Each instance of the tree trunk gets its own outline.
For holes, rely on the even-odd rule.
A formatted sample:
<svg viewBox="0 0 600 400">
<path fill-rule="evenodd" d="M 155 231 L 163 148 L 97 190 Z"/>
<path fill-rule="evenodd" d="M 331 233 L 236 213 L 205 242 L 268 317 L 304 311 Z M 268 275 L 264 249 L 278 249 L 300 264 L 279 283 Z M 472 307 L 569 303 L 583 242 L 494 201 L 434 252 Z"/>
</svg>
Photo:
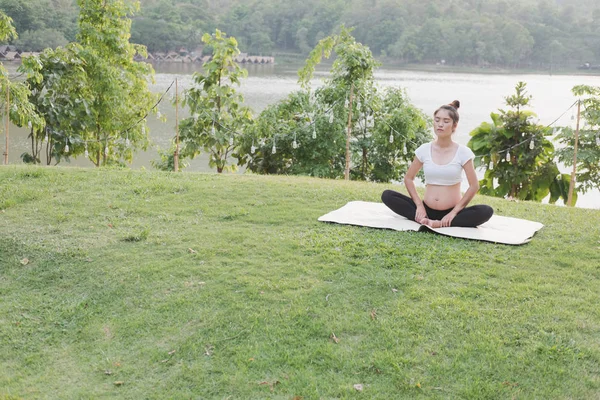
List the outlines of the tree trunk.
<svg viewBox="0 0 600 400">
<path fill-rule="evenodd" d="M 363 163 L 362 161 L 363 166 L 362 173 L 364 178 L 366 179 L 366 174 L 368 163 L 367 152 L 367 148 L 365 148 L 363 147 L 362 155 Z"/>
<path fill-rule="evenodd" d="M 349 104 L 348 121 L 346 141 L 346 154 L 345 175 L 344 173 L 345 180 L 349 180 L 350 160 L 350 143 L 352 127 L 352 112 L 353 98 L 354 84 L 352 83 L 350 91 Z"/>
<path fill-rule="evenodd" d="M 97 125 L 96 139 L 98 143 L 98 149 L 96 152 L 96 162 L 94 162 L 95 166 L 98 167 L 100 166 L 101 154 L 100 149 L 101 145 L 100 140 L 99 126 Z"/>
</svg>

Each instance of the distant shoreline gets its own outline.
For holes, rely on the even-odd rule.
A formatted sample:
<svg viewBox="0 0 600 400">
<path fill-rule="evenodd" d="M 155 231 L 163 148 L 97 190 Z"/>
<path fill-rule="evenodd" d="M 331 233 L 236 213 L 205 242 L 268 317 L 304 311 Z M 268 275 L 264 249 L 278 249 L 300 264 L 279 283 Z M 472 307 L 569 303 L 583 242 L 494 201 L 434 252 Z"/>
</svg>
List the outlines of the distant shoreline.
<svg viewBox="0 0 600 400">
<path fill-rule="evenodd" d="M 530 68 L 516 69 L 511 69 L 498 67 L 456 66 L 436 64 L 423 64 L 401 63 L 390 60 L 378 60 L 381 64 L 380 69 L 390 69 L 423 72 L 440 73 L 460 73 L 489 75 L 487 74 L 502 75 L 559 75 L 600 76 L 600 70 L 569 68 L 562 68 L 551 71 L 547 70 Z M 281 56 L 275 54 L 276 60 L 272 57 L 252 56 L 252 61 L 245 63 L 239 63 L 242 67 L 246 65 L 251 65 L 254 67 L 279 65 L 284 67 L 289 66 L 303 66 L 305 59 L 299 55 L 296 57 L 289 54 Z M 135 61 L 148 62 L 152 64 L 193 64 L 200 65 L 199 61 L 193 62 L 186 62 L 170 60 L 163 60 L 149 59 L 139 60 Z M 17 66 L 21 64 L 21 59 L 13 60 L 0 60 L 6 66 Z M 328 69 L 334 60 L 323 60 L 320 66 Z M 255 59 L 266 59 L 269 58 L 268 62 L 255 61 Z"/>
<path fill-rule="evenodd" d="M 495 67 L 484 68 L 473 66 L 455 66 L 428 64 L 402 64 L 387 62 L 384 64 L 395 68 L 405 70 L 425 72 L 438 72 L 461 73 L 480 74 L 521 75 L 525 74 L 538 75 L 572 75 L 595 76 L 600 76 L 600 70 L 592 70 L 570 69 L 564 68 L 551 71 L 539 69 L 510 69 Z"/>
<path fill-rule="evenodd" d="M 569 68 L 556 68 L 551 71 L 547 69 L 523 68 L 513 69 L 498 67 L 484 67 L 465 65 L 464 66 L 421 63 L 404 63 L 388 59 L 379 59 L 375 59 L 382 64 L 379 68 L 387 68 L 401 70 L 438 73 L 466 73 L 473 74 L 518 75 L 530 74 L 535 75 L 571 75 L 594 76 L 600 76 L 600 70 Z M 300 55 L 296 56 L 289 54 L 280 55 L 275 52 L 275 56 L 277 60 L 276 64 L 283 66 L 303 64 L 305 59 Z M 324 59 L 320 65 L 330 66 L 334 59 Z"/>
</svg>

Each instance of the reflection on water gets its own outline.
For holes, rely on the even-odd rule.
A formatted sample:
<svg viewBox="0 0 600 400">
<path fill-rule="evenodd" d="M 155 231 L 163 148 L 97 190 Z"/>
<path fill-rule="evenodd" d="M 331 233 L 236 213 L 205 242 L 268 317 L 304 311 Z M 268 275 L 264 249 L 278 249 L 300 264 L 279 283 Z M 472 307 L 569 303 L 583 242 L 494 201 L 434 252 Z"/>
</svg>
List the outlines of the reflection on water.
<svg viewBox="0 0 600 400">
<path fill-rule="evenodd" d="M 512 94 L 517 82 L 524 81 L 533 99 L 530 104 L 543 124 L 550 124 L 565 112 L 575 100 L 571 93 L 571 87 L 581 84 L 600 86 L 600 76 L 507 75 L 423 72 L 382 69 L 376 72 L 377 83 L 382 87 L 398 87 L 405 88 L 411 101 L 429 116 L 440 106 L 458 98 L 461 102 L 461 118 L 455 140 L 466 145 L 469 139 L 469 132 L 482 122 L 490 120 L 490 113 L 505 107 L 504 97 Z M 284 98 L 293 91 L 299 89 L 297 72 L 301 65 L 252 65 L 243 65 L 248 71 L 248 78 L 243 80 L 239 90 L 244 96 L 246 104 L 257 114 L 267 106 Z M 174 136 L 175 110 L 170 100 L 174 93 L 174 85 L 159 106 L 160 112 L 168 118 L 165 123 L 153 118 L 149 118 L 150 136 L 154 146 L 149 151 L 137 153 L 132 168 L 151 168 L 150 161 L 158 158 L 157 147 L 166 148 Z M 192 74 L 201 70 L 201 65 L 194 63 L 157 63 L 155 81 L 150 87 L 154 92 L 163 93 L 177 77 L 180 93 L 193 85 Z M 9 163 L 20 163 L 20 155 L 30 149 L 26 131 L 12 126 L 10 132 Z M 600 208 L 600 194 L 596 192 L 579 197 L 578 206 Z M 192 161 L 188 170 L 195 171 L 209 171 L 206 157 L 201 156 Z M 570 111 L 556 121 L 557 126 L 573 125 Z M 321 67 L 315 75 L 313 86 L 319 86 L 322 79 L 326 74 L 327 68 Z M 71 160 L 70 165 L 81 166 L 93 166 L 89 161 L 80 159 Z M 186 110 L 179 110 L 180 119 L 190 116 Z"/>
</svg>

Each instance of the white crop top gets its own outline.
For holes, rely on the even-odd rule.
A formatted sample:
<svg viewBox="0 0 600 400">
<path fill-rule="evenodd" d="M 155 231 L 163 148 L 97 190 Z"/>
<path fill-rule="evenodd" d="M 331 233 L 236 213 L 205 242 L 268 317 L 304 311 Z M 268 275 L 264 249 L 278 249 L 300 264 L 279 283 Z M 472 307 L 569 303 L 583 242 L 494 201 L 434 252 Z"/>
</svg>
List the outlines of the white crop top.
<svg viewBox="0 0 600 400">
<path fill-rule="evenodd" d="M 459 144 L 453 159 L 448 163 L 444 165 L 435 164 L 432 159 L 431 150 L 431 143 L 425 143 L 415 150 L 416 157 L 423 163 L 423 169 L 425 177 L 425 184 L 429 184 L 446 186 L 450 186 L 462 182 L 462 177 L 463 165 L 467 162 L 475 157 L 474 153 L 466 146 Z"/>
</svg>

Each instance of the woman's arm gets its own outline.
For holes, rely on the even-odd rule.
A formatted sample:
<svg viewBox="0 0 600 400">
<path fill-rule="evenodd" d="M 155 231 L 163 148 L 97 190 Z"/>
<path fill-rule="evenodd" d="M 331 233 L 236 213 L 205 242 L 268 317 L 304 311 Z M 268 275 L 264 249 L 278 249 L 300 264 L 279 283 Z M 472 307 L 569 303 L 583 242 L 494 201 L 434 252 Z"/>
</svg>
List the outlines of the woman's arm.
<svg viewBox="0 0 600 400">
<path fill-rule="evenodd" d="M 415 221 L 419 223 L 425 218 L 427 218 L 426 211 L 422 201 L 417 193 L 416 188 L 414 181 L 416 175 L 422 167 L 423 163 L 416 157 L 415 157 L 405 175 L 404 179 L 404 183 L 407 190 L 410 196 L 415 203 L 417 207 L 415 217 Z"/>
<path fill-rule="evenodd" d="M 451 223 L 454 218 L 461 210 L 465 208 L 477 193 L 479 189 L 479 183 L 474 167 L 473 160 L 471 159 L 464 164 L 463 168 L 466 174 L 469 186 L 467 190 L 463 195 L 461 199 L 455 206 L 450 213 L 449 213 L 443 218 L 441 222 L 443 227 L 447 227 L 451 226 Z"/>
</svg>

